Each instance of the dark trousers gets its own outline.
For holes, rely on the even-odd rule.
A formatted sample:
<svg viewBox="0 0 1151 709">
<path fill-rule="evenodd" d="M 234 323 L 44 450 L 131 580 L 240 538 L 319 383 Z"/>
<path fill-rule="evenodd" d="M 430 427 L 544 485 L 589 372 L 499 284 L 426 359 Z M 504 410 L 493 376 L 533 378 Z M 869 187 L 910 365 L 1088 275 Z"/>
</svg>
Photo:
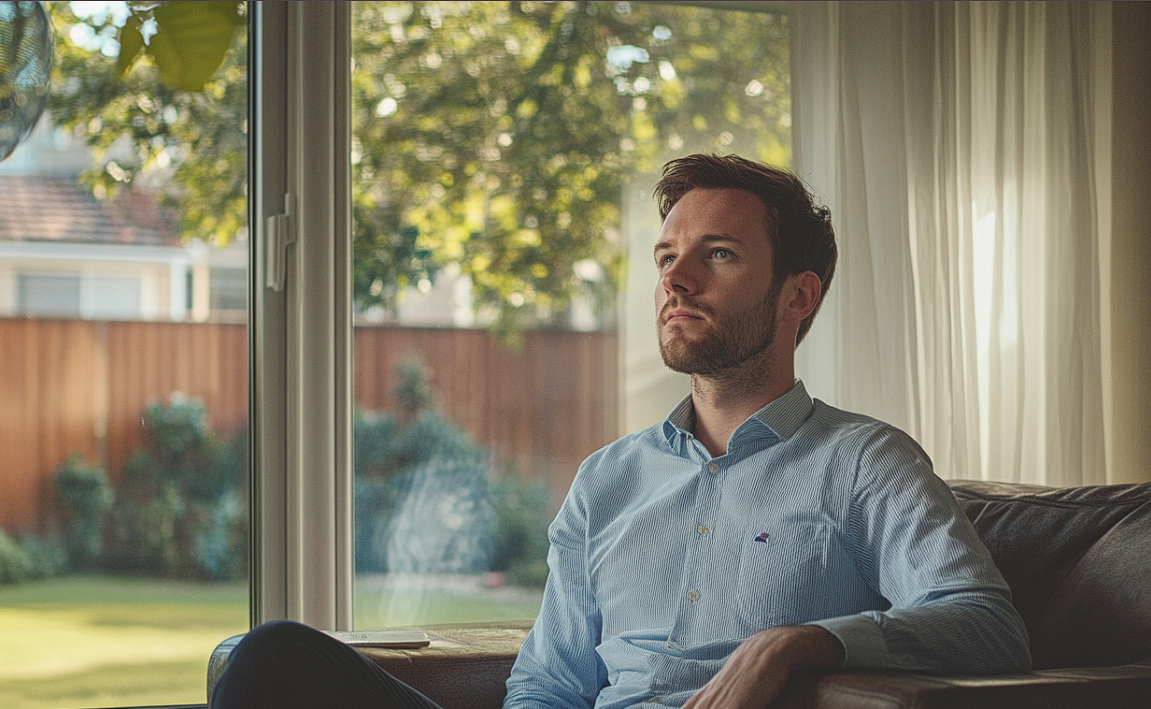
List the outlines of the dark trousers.
<svg viewBox="0 0 1151 709">
<path fill-rule="evenodd" d="M 212 709 L 255 709 L 260 708 L 297 709 L 440 709 L 436 704 L 413 688 L 390 675 L 357 650 L 305 625 L 289 621 L 271 621 L 249 632 L 233 650 L 213 693 Z"/>
</svg>

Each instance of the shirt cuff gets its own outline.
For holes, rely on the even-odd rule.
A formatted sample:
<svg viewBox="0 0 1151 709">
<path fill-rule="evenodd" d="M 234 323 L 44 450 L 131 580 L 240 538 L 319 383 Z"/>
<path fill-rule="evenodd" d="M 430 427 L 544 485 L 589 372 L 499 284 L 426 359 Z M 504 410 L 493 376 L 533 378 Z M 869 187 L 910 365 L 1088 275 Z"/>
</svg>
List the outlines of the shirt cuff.
<svg viewBox="0 0 1151 709">
<path fill-rule="evenodd" d="M 882 665 L 882 658 L 886 658 L 888 654 L 884 637 L 875 621 L 863 615 L 850 615 L 816 621 L 806 624 L 820 627 L 834 635 L 842 644 L 845 654 L 845 659 L 842 668 L 857 667 L 874 667 Z"/>
</svg>

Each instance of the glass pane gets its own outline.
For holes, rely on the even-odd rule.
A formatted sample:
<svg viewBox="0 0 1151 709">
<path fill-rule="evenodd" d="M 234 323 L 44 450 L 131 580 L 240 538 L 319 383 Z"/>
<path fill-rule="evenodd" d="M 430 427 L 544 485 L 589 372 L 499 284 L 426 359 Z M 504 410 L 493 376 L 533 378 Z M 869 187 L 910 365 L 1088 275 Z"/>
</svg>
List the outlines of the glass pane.
<svg viewBox="0 0 1151 709">
<path fill-rule="evenodd" d="M 660 224 L 649 192 L 664 161 L 695 151 L 731 152 L 786 165 L 790 153 L 787 27 L 785 16 L 653 3 L 363 2 L 353 6 L 353 200 L 355 263 L 356 626 L 360 628 L 532 618 L 538 611 L 546 569 L 546 529 L 583 458 L 623 433 L 662 420 L 688 389 L 686 381 L 662 368 L 654 335 L 652 246 Z"/>
<path fill-rule="evenodd" d="M 247 410 L 246 237 L 246 20 L 242 3 L 186 3 L 59 2 L 46 4 L 55 39 L 54 68 L 45 111 L 32 131 L 0 165 L 0 576 L 0 706 L 16 709 L 204 703 L 207 660 L 217 642 L 248 629 Z M 2 3 L 0 26 L 40 3 Z M 0 138 L 7 119 L 21 114 L 0 100 Z M 193 49 L 182 35 L 190 26 L 198 32 Z"/>
</svg>

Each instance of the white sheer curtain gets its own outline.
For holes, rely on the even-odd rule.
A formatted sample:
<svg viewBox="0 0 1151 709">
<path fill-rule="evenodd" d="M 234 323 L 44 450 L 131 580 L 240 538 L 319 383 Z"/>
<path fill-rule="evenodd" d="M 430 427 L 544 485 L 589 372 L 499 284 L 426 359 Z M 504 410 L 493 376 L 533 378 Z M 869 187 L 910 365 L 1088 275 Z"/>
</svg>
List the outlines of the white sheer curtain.
<svg viewBox="0 0 1151 709">
<path fill-rule="evenodd" d="M 1056 485 L 1106 483 L 1105 402 L 1109 362 L 1106 284 L 1109 253 L 1110 3 L 1038 2 L 793 2 L 793 122 L 796 170 L 820 192 L 833 211 L 841 255 L 830 298 L 798 356 L 800 373 L 816 395 L 844 408 L 865 412 L 904 428 L 924 445 L 942 477 L 1008 480 Z"/>
</svg>

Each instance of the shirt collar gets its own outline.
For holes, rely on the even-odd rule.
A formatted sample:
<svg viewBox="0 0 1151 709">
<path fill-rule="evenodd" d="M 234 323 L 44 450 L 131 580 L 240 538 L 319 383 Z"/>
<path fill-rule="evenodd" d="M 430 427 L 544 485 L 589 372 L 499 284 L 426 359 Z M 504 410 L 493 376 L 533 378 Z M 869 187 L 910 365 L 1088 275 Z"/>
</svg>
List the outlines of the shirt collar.
<svg viewBox="0 0 1151 709">
<path fill-rule="evenodd" d="M 794 385 L 788 392 L 774 400 L 751 416 L 739 429 L 742 429 L 753 421 L 764 426 L 781 441 L 791 437 L 807 417 L 814 405 L 812 400 L 801 380 L 796 379 Z M 669 446 L 673 446 L 678 434 L 689 433 L 693 430 L 695 421 L 694 407 L 689 393 L 672 411 L 663 424 L 663 434 Z"/>
</svg>

